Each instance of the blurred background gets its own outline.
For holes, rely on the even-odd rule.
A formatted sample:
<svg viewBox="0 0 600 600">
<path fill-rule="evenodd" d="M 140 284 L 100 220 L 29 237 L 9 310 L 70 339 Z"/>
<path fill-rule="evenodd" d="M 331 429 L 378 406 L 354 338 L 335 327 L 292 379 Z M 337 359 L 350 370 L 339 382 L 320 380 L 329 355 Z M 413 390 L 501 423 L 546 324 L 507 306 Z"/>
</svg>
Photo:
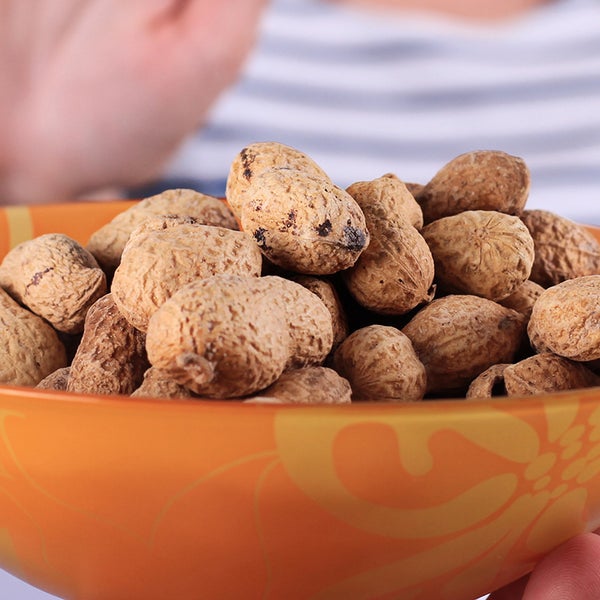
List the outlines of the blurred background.
<svg viewBox="0 0 600 600">
<path fill-rule="evenodd" d="M 511 10 L 512 2 L 503 3 L 508 14 L 495 14 L 502 9 L 489 3 L 441 2 L 429 10 L 408 9 L 382 12 L 351 4 L 321 0 L 274 0 L 262 22 L 258 44 L 238 83 L 213 107 L 207 126 L 185 144 L 166 170 L 166 184 L 187 183 L 211 193 L 224 193 L 224 176 L 233 157 L 248 141 L 277 140 L 308 152 L 340 186 L 394 172 L 405 181 L 426 183 L 444 163 L 461 153 L 477 149 L 498 149 L 524 158 L 533 174 L 529 208 L 544 208 L 583 222 L 600 225 L 600 6 L 595 0 L 561 0 L 523 4 Z"/>
</svg>

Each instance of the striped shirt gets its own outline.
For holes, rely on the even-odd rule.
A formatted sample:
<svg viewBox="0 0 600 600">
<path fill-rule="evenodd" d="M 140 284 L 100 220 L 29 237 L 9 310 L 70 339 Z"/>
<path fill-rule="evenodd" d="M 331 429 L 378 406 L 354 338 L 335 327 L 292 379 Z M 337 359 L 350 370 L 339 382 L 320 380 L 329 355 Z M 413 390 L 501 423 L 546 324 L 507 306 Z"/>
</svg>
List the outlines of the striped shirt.
<svg viewBox="0 0 600 600">
<path fill-rule="evenodd" d="M 581 222 L 600 225 L 600 0 L 554 0 L 515 20 L 492 24 L 471 23 L 431 14 L 406 13 L 386 16 L 319 0 L 274 0 L 263 20 L 258 44 L 237 84 L 223 95 L 210 115 L 207 125 L 183 146 L 168 169 L 162 187 L 185 186 L 222 196 L 229 165 L 238 151 L 250 142 L 272 140 L 291 145 L 311 155 L 340 187 L 392 172 L 405 181 L 426 183 L 441 166 L 460 153 L 477 149 L 498 149 L 524 158 L 531 170 L 532 184 L 527 208 L 544 208 Z"/>
</svg>

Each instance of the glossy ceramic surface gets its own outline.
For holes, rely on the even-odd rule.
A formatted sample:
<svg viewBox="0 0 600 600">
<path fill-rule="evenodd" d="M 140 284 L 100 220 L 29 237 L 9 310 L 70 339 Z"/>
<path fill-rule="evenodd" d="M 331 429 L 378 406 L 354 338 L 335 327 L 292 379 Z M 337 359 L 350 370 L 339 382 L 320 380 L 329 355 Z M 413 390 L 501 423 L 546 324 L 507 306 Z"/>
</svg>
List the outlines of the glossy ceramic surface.
<svg viewBox="0 0 600 600">
<path fill-rule="evenodd" d="M 490 402 L 444 400 L 406 405 L 373 404 L 311 407 L 93 397 L 0 386 L 0 566 L 34 585 L 62 597 L 85 600 L 241 599 L 334 599 L 471 600 L 529 571 L 536 560 L 565 539 L 600 526 L 600 389 Z M 85 243 L 89 234 L 128 204 L 126 202 L 0 209 L 0 256 L 21 240 L 50 231 L 62 231 Z"/>
</svg>

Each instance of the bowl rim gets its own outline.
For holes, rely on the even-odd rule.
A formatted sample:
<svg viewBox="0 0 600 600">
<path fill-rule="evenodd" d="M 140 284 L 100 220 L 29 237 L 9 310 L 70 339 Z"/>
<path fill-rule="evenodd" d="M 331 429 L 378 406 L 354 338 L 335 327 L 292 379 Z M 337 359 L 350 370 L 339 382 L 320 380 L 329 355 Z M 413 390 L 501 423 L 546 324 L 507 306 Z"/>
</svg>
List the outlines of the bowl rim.
<svg viewBox="0 0 600 600">
<path fill-rule="evenodd" d="M 384 417 L 397 414 L 405 418 L 423 419 L 433 416 L 437 418 L 442 412 L 483 418 L 498 411 L 520 416 L 538 412 L 541 405 L 560 411 L 571 407 L 576 403 L 600 406 L 600 386 L 525 396 L 503 396 L 491 398 L 439 398 L 408 402 L 365 401 L 340 404 L 245 403 L 237 399 L 224 399 L 137 397 L 116 394 L 112 395 L 86 394 L 29 387 L 0 385 L 0 405 L 6 400 L 13 402 L 47 403 L 53 407 L 62 406 L 66 408 L 80 406 L 120 412 L 142 409 L 186 414 L 190 411 L 207 413 L 244 411 L 248 414 L 274 415 L 279 412 L 296 411 L 325 418 L 351 414 L 355 416 Z"/>
</svg>

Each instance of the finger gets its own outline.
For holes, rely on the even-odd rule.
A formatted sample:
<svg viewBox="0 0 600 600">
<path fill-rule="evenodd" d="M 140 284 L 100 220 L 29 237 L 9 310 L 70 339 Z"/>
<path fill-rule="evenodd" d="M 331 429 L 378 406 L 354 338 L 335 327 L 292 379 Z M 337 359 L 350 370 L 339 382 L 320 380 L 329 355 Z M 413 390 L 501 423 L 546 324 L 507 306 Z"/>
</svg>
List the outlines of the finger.
<svg viewBox="0 0 600 600">
<path fill-rule="evenodd" d="M 252 29 L 252 25 L 268 3 L 268 0 L 230 0 L 229 2 L 215 3 L 204 0 L 163 0 L 165 6 L 164 14 L 184 22 L 195 30 L 198 25 L 210 24 L 221 28 L 217 31 L 224 32 L 227 24 L 233 21 L 247 24 L 247 29 Z"/>
<path fill-rule="evenodd" d="M 162 20 L 167 21 L 178 20 L 190 5 L 191 0 L 159 0 L 155 12 L 154 19 L 158 21 Z"/>
<path fill-rule="evenodd" d="M 256 37 L 259 22 L 266 4 L 266 0 L 234 0 L 229 2 L 217 3 L 207 2 L 203 0 L 183 0 L 176 3 L 176 7 L 171 14 L 176 16 L 176 24 L 179 28 L 180 38 L 190 52 L 200 51 L 204 54 L 210 53 L 211 49 L 206 47 L 205 41 L 210 40 L 214 53 L 222 53 L 224 49 L 236 45 L 248 47 Z"/>
<path fill-rule="evenodd" d="M 160 64 L 163 74 L 163 90 L 167 93 L 171 90 L 185 90 L 185 97 L 180 93 L 177 101 L 181 109 L 180 115 L 184 120 L 189 111 L 203 115 L 221 91 L 235 82 L 256 40 L 258 26 L 266 0 L 231 0 L 227 2 L 212 2 L 204 0 L 182 0 L 172 3 L 170 12 L 163 13 L 163 20 L 155 21 L 150 29 L 154 48 L 162 48 L 156 64 Z"/>
<path fill-rule="evenodd" d="M 153 0 L 145 9 L 148 25 L 157 27 L 172 25 L 177 25 L 189 31 L 202 32 L 226 33 L 228 24 L 235 23 L 245 23 L 247 30 L 250 31 L 254 29 L 254 24 L 268 2 L 264 0 L 237 0 L 218 3 L 205 0 Z"/>
<path fill-rule="evenodd" d="M 522 600 L 599 600 L 600 592 L 600 536 L 593 533 L 585 533 L 577 536 L 568 541 L 544 558 L 536 567 L 530 577 Z"/>
</svg>

